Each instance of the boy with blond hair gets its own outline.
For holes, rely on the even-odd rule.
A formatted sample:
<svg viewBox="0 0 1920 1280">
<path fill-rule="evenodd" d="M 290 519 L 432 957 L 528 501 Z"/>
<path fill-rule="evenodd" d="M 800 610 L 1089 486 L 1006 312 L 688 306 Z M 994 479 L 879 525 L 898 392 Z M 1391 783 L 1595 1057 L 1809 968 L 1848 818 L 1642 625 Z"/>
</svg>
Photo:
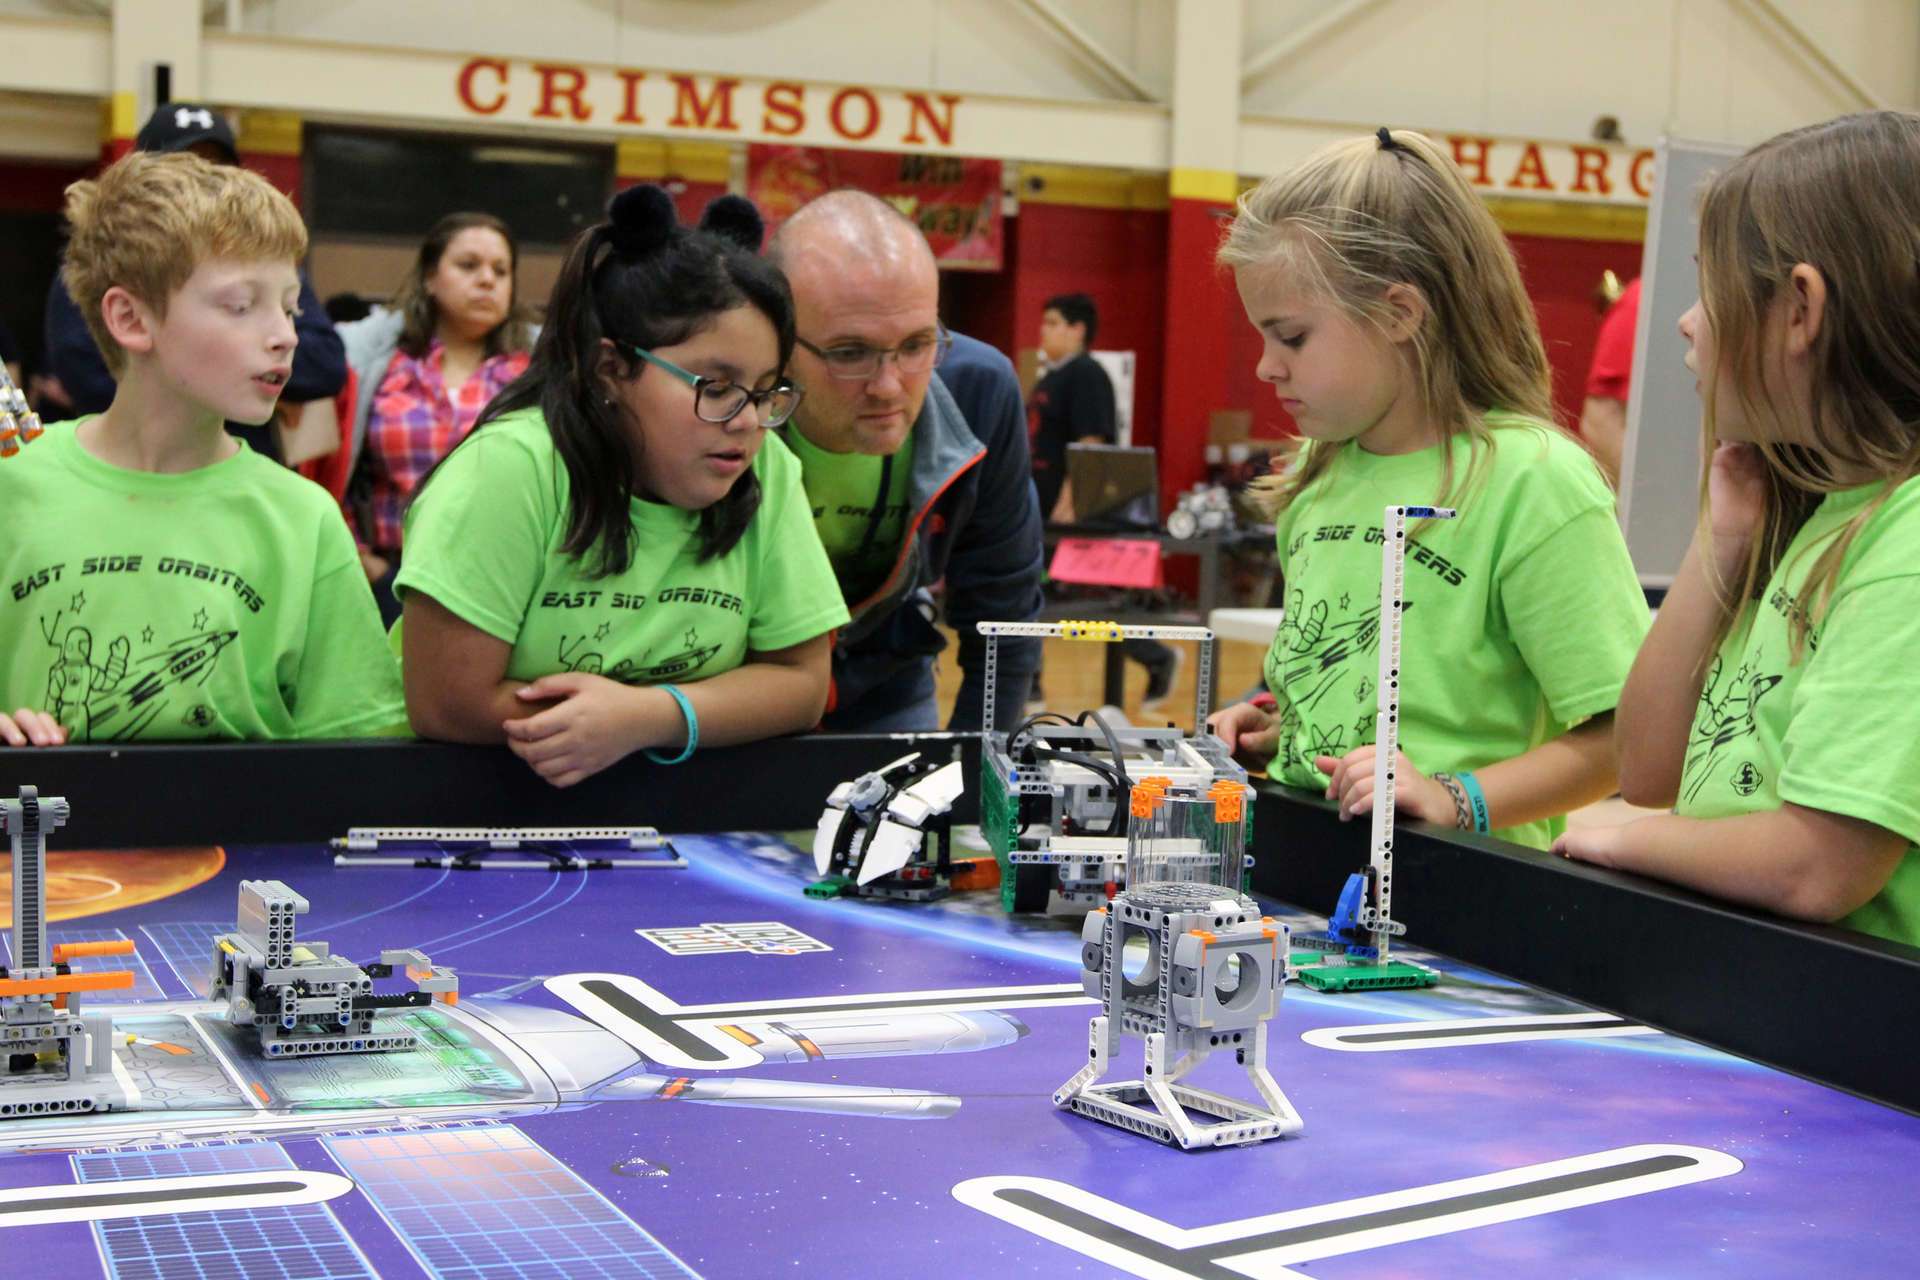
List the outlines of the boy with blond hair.
<svg viewBox="0 0 1920 1280">
<path fill-rule="evenodd" d="M 401 685 L 350 535 L 323 489 L 257 455 L 226 433 L 222 422 L 262 423 L 270 416 L 289 375 L 305 228 L 291 203 L 257 174 L 190 155 L 135 153 L 66 192 L 71 238 L 62 275 L 118 385 L 106 412 L 48 428 L 45 438 L 0 469 L 0 508 L 8 513 L 8 538 L 0 550 L 0 707 L 0 739 L 13 746 L 108 740 L 335 738 L 371 735 L 405 722 Z"/>
</svg>

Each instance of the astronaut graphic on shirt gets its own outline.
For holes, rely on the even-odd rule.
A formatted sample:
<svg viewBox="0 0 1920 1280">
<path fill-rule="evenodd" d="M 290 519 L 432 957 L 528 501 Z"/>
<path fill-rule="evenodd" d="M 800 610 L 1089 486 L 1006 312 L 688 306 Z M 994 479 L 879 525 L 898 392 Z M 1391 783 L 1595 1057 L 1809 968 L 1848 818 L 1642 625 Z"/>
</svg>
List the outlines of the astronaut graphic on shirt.
<svg viewBox="0 0 1920 1280">
<path fill-rule="evenodd" d="M 53 653 L 46 676 L 45 711 L 70 729 L 76 741 L 122 741 L 140 738 L 157 719 L 175 714 L 182 725 L 203 729 L 213 722 L 213 713 L 194 692 L 209 682 L 222 653 L 239 635 L 235 630 L 207 630 L 204 609 L 195 616 L 196 630 L 178 638 L 158 640 L 153 626 L 143 627 L 137 653 L 131 636 L 120 634 L 100 649 L 91 628 L 70 618 L 84 609 L 84 592 L 73 597 L 73 607 L 39 619 L 42 636 Z"/>
<path fill-rule="evenodd" d="M 1755 717 L 1762 699 L 1784 679 L 1780 672 L 1762 673 L 1756 668 L 1765 661 L 1763 647 L 1747 657 L 1730 675 L 1724 669 L 1725 658 L 1717 655 L 1704 682 L 1683 771 L 1683 797 L 1690 801 L 1697 798 L 1702 788 L 1721 772 L 1718 766 L 1746 749 L 1742 744 L 1759 732 Z M 1750 795 L 1765 783 L 1753 761 L 1744 760 L 1726 773 L 1725 780 L 1739 794 Z"/>
<path fill-rule="evenodd" d="M 1315 755 L 1338 756 L 1373 739 L 1380 609 L 1377 597 L 1357 607 L 1351 591 L 1307 604 L 1301 589 L 1292 589 L 1273 651 L 1273 672 L 1284 695 L 1279 741 L 1282 766 L 1310 766 Z M 1302 713 L 1309 717 L 1307 742 L 1301 743 Z M 1354 708 L 1350 716 L 1343 708 L 1350 702 Z"/>
</svg>

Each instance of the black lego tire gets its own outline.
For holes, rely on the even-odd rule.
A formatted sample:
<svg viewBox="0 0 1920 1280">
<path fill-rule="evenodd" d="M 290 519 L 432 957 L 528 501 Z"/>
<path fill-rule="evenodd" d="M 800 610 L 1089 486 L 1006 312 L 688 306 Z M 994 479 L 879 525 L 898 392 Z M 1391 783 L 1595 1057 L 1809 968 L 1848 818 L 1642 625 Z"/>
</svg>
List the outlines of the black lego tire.
<svg viewBox="0 0 1920 1280">
<path fill-rule="evenodd" d="M 1033 865 L 1015 865 L 1012 869 L 1015 881 L 1011 911 L 1017 914 L 1038 914 L 1046 911 L 1055 882 L 1055 868 L 1045 864 Z"/>
</svg>

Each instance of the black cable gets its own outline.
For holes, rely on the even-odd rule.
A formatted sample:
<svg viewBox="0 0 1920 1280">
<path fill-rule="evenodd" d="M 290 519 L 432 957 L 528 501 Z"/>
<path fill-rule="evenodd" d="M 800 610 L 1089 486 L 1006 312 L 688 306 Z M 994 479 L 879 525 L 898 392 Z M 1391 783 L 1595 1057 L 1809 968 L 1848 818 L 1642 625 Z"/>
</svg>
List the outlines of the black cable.
<svg viewBox="0 0 1920 1280">
<path fill-rule="evenodd" d="M 1115 768 L 1130 790 L 1131 780 L 1125 769 L 1124 758 L 1116 737 L 1105 721 L 1094 710 L 1081 713 L 1078 722 L 1083 728 L 1089 718 L 1097 725 L 1113 757 Z"/>
<path fill-rule="evenodd" d="M 1039 759 L 1049 759 L 1080 766 L 1106 779 L 1115 792 L 1113 812 L 1110 816 L 1106 833 L 1110 837 L 1123 836 L 1127 815 L 1127 802 L 1133 783 L 1126 770 L 1124 755 L 1111 727 L 1094 711 L 1085 711 L 1073 720 L 1059 713 L 1044 711 L 1027 717 L 1010 732 L 1008 739 L 1010 756 L 1024 763 Z M 1029 737 L 1022 750 L 1017 744 L 1021 735 L 1043 722 L 1057 722 L 1063 726 L 1082 729 L 1097 727 L 1112 758 L 1112 765 L 1088 755 L 1045 745 L 1037 736 Z"/>
</svg>

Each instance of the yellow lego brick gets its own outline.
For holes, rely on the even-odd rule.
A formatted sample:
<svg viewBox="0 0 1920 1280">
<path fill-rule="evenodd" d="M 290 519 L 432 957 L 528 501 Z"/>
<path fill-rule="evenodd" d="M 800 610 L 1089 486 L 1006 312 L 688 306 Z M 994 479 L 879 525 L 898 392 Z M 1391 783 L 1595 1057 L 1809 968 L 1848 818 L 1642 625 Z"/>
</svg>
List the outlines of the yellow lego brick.
<svg viewBox="0 0 1920 1280">
<path fill-rule="evenodd" d="M 1062 639 L 1109 643 L 1123 639 L 1121 624 L 1106 620 L 1075 620 L 1060 622 Z"/>
</svg>

